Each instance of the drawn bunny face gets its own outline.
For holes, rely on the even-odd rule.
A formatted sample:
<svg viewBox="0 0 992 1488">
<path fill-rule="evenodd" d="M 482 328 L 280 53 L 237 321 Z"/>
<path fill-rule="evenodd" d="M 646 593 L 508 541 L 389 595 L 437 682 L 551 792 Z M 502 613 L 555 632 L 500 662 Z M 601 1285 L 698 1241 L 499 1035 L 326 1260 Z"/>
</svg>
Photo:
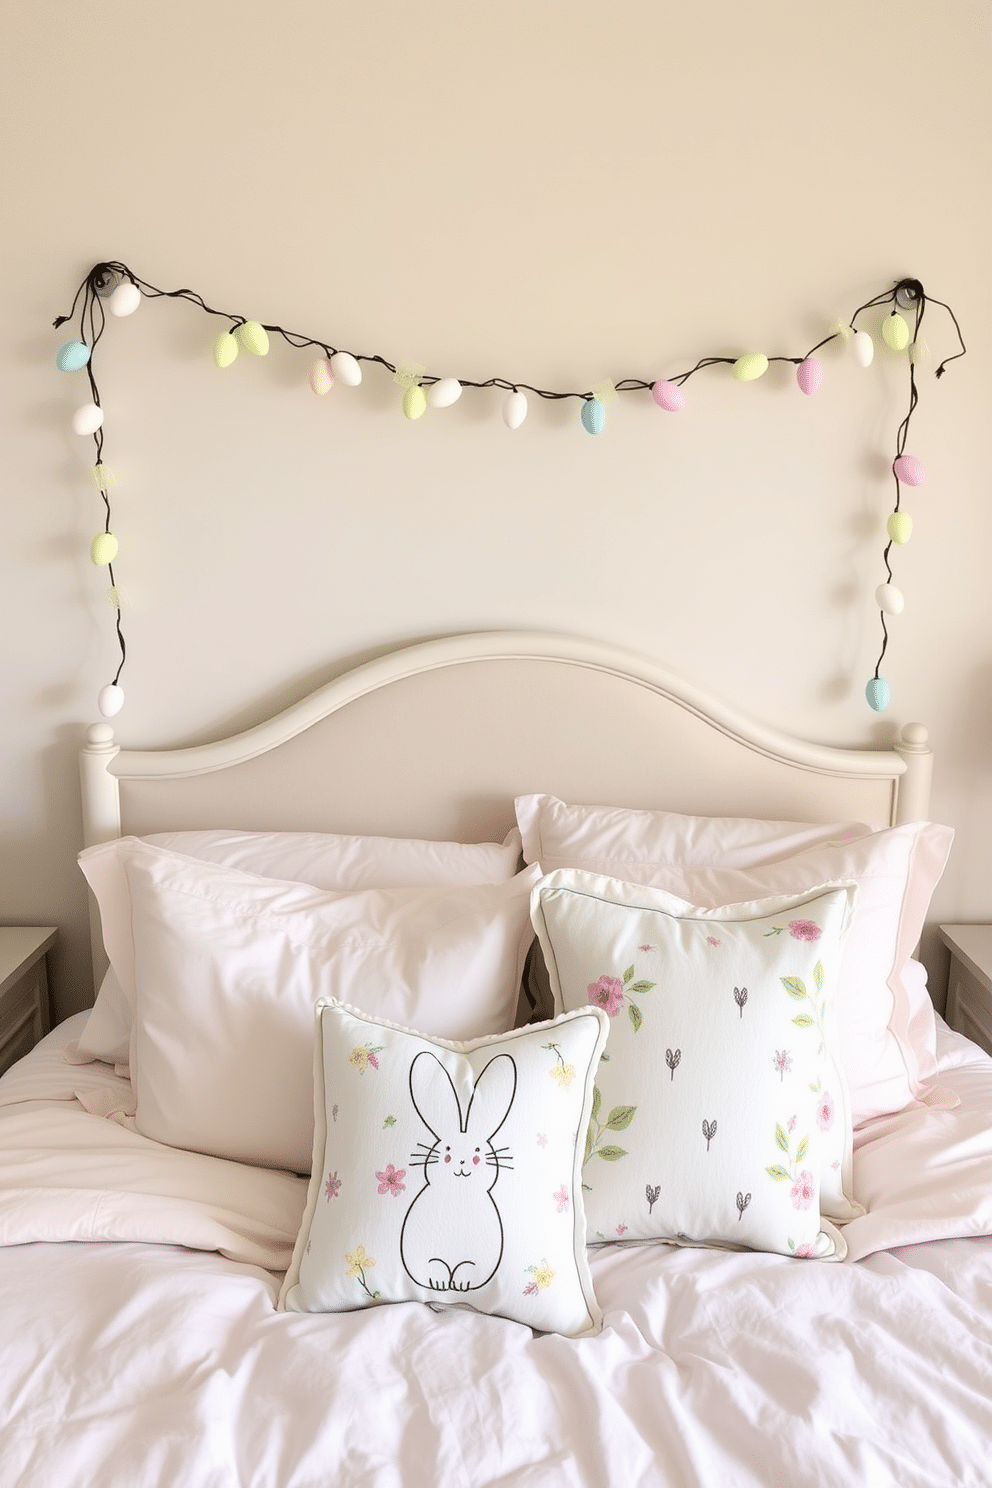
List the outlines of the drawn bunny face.
<svg viewBox="0 0 992 1488">
<path fill-rule="evenodd" d="M 411 1159 L 424 1167 L 425 1183 L 408 1207 L 401 1234 L 401 1258 L 409 1276 L 421 1286 L 440 1291 L 476 1289 L 488 1282 L 498 1267 L 503 1249 L 502 1221 L 492 1193 L 502 1168 L 509 1166 L 509 1151 L 494 1147 L 492 1140 L 510 1112 L 516 1089 L 516 1064 L 510 1055 L 496 1055 L 479 1074 L 464 1114 L 449 1073 L 434 1054 L 423 1051 L 412 1061 L 409 1080 L 412 1103 L 434 1139 Z"/>
</svg>

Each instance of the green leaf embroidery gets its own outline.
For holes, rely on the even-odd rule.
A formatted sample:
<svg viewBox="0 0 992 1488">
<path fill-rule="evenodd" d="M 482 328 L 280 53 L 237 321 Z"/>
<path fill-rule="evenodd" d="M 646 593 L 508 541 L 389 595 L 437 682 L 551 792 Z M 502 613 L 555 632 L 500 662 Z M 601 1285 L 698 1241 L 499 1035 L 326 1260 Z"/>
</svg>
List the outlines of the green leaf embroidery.
<svg viewBox="0 0 992 1488">
<path fill-rule="evenodd" d="M 795 1025 L 802 1028 L 807 1028 L 815 1026 L 815 1019 L 810 1015 L 805 1013 L 795 1016 L 792 1021 Z"/>
<path fill-rule="evenodd" d="M 807 991 L 804 983 L 799 977 L 783 977 L 781 980 L 783 985 L 790 996 L 797 1000 L 803 1000 L 807 998 Z"/>
<path fill-rule="evenodd" d="M 808 1136 L 804 1136 L 800 1142 L 796 1154 L 796 1163 L 800 1162 L 806 1157 L 809 1146 L 809 1141 Z"/>
<path fill-rule="evenodd" d="M 638 1108 L 633 1105 L 614 1106 L 610 1112 L 606 1124 L 607 1129 L 615 1131 L 626 1129 L 631 1123 Z"/>
<path fill-rule="evenodd" d="M 591 1115 L 594 1120 L 597 1118 L 601 1105 L 602 1095 L 599 1087 L 594 1085 L 591 1113 Z"/>
<path fill-rule="evenodd" d="M 780 1150 L 788 1154 L 789 1150 L 789 1139 L 788 1135 L 781 1125 L 776 1124 L 775 1135 L 776 1144 Z"/>
<path fill-rule="evenodd" d="M 817 991 L 822 991 L 824 983 L 825 976 L 822 962 L 818 961 L 815 966 L 813 972 L 813 979 Z"/>
<path fill-rule="evenodd" d="M 634 965 L 632 964 L 623 972 L 623 976 L 622 978 L 625 985 L 633 979 L 635 970 Z"/>
<path fill-rule="evenodd" d="M 786 1180 L 787 1181 L 791 1179 L 791 1175 L 787 1169 L 780 1165 L 774 1165 L 766 1168 L 766 1171 L 771 1178 L 778 1181 Z"/>
<path fill-rule="evenodd" d="M 591 1155 L 594 1142 L 594 1135 L 591 1125 L 587 1130 L 585 1148 L 584 1161 L 587 1161 Z"/>
<path fill-rule="evenodd" d="M 613 1162 L 618 1160 L 627 1155 L 627 1151 L 619 1146 L 607 1145 L 598 1149 L 596 1154 L 607 1161 Z"/>
<path fill-rule="evenodd" d="M 633 983 L 628 990 L 637 993 L 642 994 L 653 990 L 656 985 L 654 982 L 641 979 Z"/>
<path fill-rule="evenodd" d="M 628 1014 L 635 1032 L 639 1031 L 643 1021 L 643 1014 L 640 1008 L 633 1003 L 628 1003 Z"/>
</svg>

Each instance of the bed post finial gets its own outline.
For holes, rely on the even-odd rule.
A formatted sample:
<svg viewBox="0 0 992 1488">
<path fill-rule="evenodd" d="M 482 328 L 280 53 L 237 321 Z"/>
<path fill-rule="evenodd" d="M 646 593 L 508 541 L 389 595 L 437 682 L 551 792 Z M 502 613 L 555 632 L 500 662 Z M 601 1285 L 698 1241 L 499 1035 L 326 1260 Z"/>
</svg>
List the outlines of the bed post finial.
<svg viewBox="0 0 992 1488">
<path fill-rule="evenodd" d="M 933 756 L 926 727 L 919 722 L 910 722 L 903 727 L 900 738 L 893 747 L 905 760 L 906 770 L 898 783 L 895 816 L 895 824 L 929 819 Z"/>
</svg>

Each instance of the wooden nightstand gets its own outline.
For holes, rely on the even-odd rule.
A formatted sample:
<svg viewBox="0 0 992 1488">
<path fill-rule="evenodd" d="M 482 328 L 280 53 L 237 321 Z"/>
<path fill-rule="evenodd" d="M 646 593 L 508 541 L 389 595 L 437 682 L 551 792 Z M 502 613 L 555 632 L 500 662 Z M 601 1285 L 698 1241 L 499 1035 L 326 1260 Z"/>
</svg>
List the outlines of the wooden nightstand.
<svg viewBox="0 0 992 1488">
<path fill-rule="evenodd" d="M 940 926 L 940 936 L 951 952 L 951 959 L 945 1017 L 949 1025 L 992 1054 L 992 925 L 963 924 Z"/>
<path fill-rule="evenodd" d="M 0 927 L 0 1074 L 30 1050 L 50 1028 L 50 1011 L 46 956 L 58 936 L 54 927 Z"/>
</svg>

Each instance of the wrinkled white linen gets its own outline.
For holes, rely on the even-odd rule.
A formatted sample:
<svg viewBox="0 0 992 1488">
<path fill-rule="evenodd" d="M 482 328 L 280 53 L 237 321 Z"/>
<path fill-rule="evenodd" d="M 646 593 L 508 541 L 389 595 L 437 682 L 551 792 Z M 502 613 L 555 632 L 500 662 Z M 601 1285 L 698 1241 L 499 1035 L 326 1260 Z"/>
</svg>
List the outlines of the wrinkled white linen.
<svg viewBox="0 0 992 1488">
<path fill-rule="evenodd" d="M 992 1479 L 992 1245 L 986 1208 L 992 1181 L 992 1063 L 958 1039 L 942 1034 L 942 1074 L 962 1097 L 959 1110 L 886 1118 L 861 1134 L 854 1182 L 871 1210 L 845 1230 L 860 1261 L 835 1265 L 764 1255 L 642 1245 L 594 1249 L 591 1269 L 606 1325 L 597 1337 L 572 1341 L 464 1310 L 401 1304 L 345 1315 L 278 1314 L 274 1309 L 283 1254 L 303 1210 L 303 1180 L 164 1148 L 82 1109 L 71 1090 L 115 1087 L 108 1068 L 66 1066 L 49 1046 L 0 1083 L 0 1333 L 0 1484 L 15 1488 L 311 1488 L 327 1484 L 381 1488 L 535 1488 L 702 1488 L 987 1488 Z M 973 1238 L 938 1239 L 959 1225 Z M 92 1244 L 52 1244 L 63 1234 Z M 74 1123 L 79 1135 L 59 1156 Z"/>
</svg>

